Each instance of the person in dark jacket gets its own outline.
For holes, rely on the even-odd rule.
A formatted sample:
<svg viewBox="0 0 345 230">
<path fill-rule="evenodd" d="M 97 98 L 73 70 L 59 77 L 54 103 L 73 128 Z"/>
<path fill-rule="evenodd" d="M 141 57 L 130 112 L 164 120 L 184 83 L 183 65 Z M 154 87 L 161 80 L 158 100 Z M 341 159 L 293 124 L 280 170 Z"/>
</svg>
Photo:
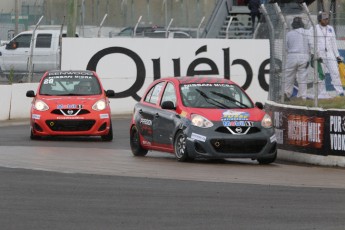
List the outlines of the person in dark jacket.
<svg viewBox="0 0 345 230">
<path fill-rule="evenodd" d="M 251 18 L 252 24 L 252 29 L 254 33 L 254 31 L 256 18 L 258 19 L 258 23 L 259 22 L 261 14 L 260 9 L 260 0 L 249 0 L 248 3 L 248 7 L 250 11 Z"/>
</svg>

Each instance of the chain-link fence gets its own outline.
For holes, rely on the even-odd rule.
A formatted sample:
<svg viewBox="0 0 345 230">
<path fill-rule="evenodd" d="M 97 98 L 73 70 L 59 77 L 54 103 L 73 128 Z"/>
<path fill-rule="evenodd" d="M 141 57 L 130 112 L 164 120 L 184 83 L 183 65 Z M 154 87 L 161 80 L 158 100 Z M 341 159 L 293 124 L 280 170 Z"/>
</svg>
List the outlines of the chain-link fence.
<svg viewBox="0 0 345 230">
<path fill-rule="evenodd" d="M 77 0 L 77 18 L 76 22 L 77 28 L 77 32 L 81 35 L 87 37 L 97 37 L 100 24 L 105 17 L 102 27 L 102 37 L 115 36 L 122 28 L 129 27 L 134 27 L 140 17 L 141 19 L 139 26 L 147 27 L 152 26 L 156 27 L 159 26 L 166 28 L 172 20 L 171 29 L 176 28 L 189 32 L 194 36 L 196 35 L 196 29 L 205 16 L 205 23 L 210 16 L 218 0 L 179 0 L 177 1 L 165 0 Z M 0 40 L 7 40 L 12 36 L 15 29 L 15 16 L 17 10 L 18 18 L 18 33 L 24 30 L 31 29 L 33 24 L 34 26 L 43 14 L 44 16 L 41 23 L 41 29 L 45 26 L 58 27 L 62 24 L 67 24 L 69 7 L 68 0 L 34 0 L 18 1 L 18 9 L 15 11 L 13 0 L 8 2 L 8 10 L 0 9 Z"/>
<path fill-rule="evenodd" d="M 34 30 L 37 22 L 41 19 L 38 29 L 56 29 L 60 30 L 62 25 L 65 31 L 67 31 L 68 24 L 72 19 L 67 17 L 70 17 L 71 3 L 77 4 L 75 8 L 77 17 L 74 18 L 77 34 L 82 37 L 103 37 L 132 36 L 133 29 L 138 22 L 137 32 L 147 30 L 152 31 L 158 29 L 164 30 L 170 24 L 170 30 L 174 30 L 187 37 L 196 37 L 199 29 L 198 27 L 203 20 L 203 27 L 211 14 L 218 0 L 179 0 L 177 1 L 167 0 L 80 0 L 76 1 L 68 0 L 2 0 L 0 4 L 0 38 L 1 44 L 5 44 L 20 32 L 28 30 Z M 28 81 L 28 71 L 7 70 L 0 70 L 0 83 L 13 82 L 24 82 Z M 34 69 L 32 82 L 37 82 L 42 74 Z"/>
<path fill-rule="evenodd" d="M 304 101 L 308 99 L 314 100 L 314 106 L 318 106 L 318 99 L 331 98 L 343 95 L 343 87 L 338 70 L 337 55 L 344 57 L 345 44 L 344 37 L 345 30 L 343 16 L 339 14 L 328 12 L 329 18 L 329 27 L 321 26 L 320 18 L 318 18 L 319 12 L 315 11 L 310 11 L 305 4 L 292 3 L 279 6 L 275 4 L 262 5 L 262 10 L 265 20 L 257 30 L 256 37 L 265 36 L 261 34 L 268 34 L 270 41 L 270 53 L 271 57 L 270 66 L 270 84 L 269 99 L 276 102 L 286 102 L 292 99 Z M 337 47 L 337 51 L 332 51 L 332 45 Z M 332 36 L 336 35 L 333 45 Z"/>
</svg>

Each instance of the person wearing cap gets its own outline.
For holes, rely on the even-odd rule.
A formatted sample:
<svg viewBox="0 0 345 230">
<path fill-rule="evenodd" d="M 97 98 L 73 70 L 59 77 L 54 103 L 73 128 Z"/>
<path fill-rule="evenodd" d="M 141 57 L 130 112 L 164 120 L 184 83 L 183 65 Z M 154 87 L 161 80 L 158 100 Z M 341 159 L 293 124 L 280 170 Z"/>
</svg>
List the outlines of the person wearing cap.
<svg viewBox="0 0 345 230">
<path fill-rule="evenodd" d="M 311 41 L 308 36 L 308 31 L 304 27 L 303 21 L 301 17 L 295 17 L 293 20 L 291 25 L 292 29 L 287 33 L 286 38 L 286 42 L 285 47 L 287 54 L 285 69 L 284 96 L 286 101 L 290 100 L 293 93 L 293 91 L 295 80 L 297 80 L 298 86 L 298 93 L 297 97 L 299 97 L 306 101 L 307 95 L 307 81 L 308 73 L 309 59 L 311 51 Z"/>
<path fill-rule="evenodd" d="M 317 57 L 321 62 L 324 73 L 329 73 L 331 78 L 331 83 L 336 91 L 338 96 L 344 96 L 344 92 L 340 78 L 338 67 L 338 62 L 342 61 L 342 57 L 341 59 L 336 42 L 336 37 L 335 32 L 333 27 L 329 25 L 329 14 L 325 12 L 320 12 L 318 16 L 318 23 L 316 26 L 317 41 L 316 48 L 316 53 Z M 331 97 L 326 92 L 325 80 L 319 81 L 319 98 L 327 97 Z"/>
</svg>

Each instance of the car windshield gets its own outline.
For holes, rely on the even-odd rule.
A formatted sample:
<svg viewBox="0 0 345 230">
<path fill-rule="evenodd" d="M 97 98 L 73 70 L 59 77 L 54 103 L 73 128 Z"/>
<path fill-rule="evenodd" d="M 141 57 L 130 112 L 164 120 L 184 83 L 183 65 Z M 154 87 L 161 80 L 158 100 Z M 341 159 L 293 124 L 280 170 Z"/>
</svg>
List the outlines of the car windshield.
<svg viewBox="0 0 345 230">
<path fill-rule="evenodd" d="M 207 83 L 193 83 L 191 84 L 184 84 L 180 87 L 182 98 L 182 102 L 186 107 L 209 108 L 233 109 L 234 108 L 254 108 L 253 104 L 249 97 L 247 96 L 241 88 L 236 85 L 231 84 Z"/>
<path fill-rule="evenodd" d="M 60 96 L 83 95 L 96 95 L 101 94 L 101 88 L 98 79 L 94 76 L 92 72 L 50 72 L 42 81 L 39 93 L 42 95 Z"/>
</svg>

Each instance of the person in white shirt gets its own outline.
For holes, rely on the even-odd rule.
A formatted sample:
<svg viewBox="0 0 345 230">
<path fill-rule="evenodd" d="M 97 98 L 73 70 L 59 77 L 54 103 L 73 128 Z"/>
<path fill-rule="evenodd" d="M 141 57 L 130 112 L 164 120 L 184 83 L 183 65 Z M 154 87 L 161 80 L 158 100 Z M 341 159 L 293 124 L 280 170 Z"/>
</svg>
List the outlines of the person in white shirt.
<svg viewBox="0 0 345 230">
<path fill-rule="evenodd" d="M 298 93 L 297 97 L 299 97 L 305 100 L 307 97 L 307 85 L 308 69 L 311 50 L 311 45 L 310 40 L 308 37 L 309 32 L 305 29 L 303 21 L 301 17 L 295 17 L 291 25 L 292 29 L 287 33 L 286 38 L 286 42 L 285 46 L 287 54 L 286 64 L 285 69 L 285 82 L 284 87 L 285 99 L 287 102 L 291 98 L 293 91 L 295 80 L 297 80 L 298 86 Z"/>
<path fill-rule="evenodd" d="M 329 14 L 324 12 L 320 12 L 318 16 L 318 25 L 316 25 L 317 42 L 316 51 L 317 57 L 321 60 L 324 73 L 329 73 L 331 78 L 331 83 L 336 91 L 337 95 L 344 96 L 344 92 L 340 78 L 337 62 L 342 61 L 342 58 L 340 57 L 336 42 L 336 37 L 335 32 L 333 27 L 329 25 Z M 322 98 L 322 95 L 327 95 L 326 90 L 325 84 L 325 80 L 322 80 L 319 84 L 319 97 Z"/>
</svg>

